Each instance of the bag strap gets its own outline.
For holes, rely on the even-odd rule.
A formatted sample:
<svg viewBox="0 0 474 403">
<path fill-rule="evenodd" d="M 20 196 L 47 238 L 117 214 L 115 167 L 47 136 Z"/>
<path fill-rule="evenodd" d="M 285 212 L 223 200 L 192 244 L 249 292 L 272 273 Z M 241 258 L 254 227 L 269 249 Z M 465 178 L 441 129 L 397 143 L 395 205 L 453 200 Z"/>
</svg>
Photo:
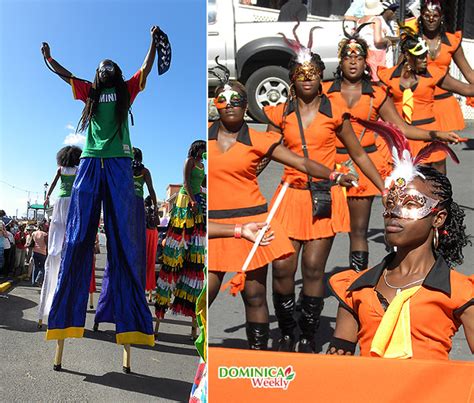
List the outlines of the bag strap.
<svg viewBox="0 0 474 403">
<path fill-rule="evenodd" d="M 297 100 L 292 101 L 295 103 L 295 112 L 297 117 L 299 129 L 300 134 L 302 143 L 302 150 L 305 158 L 309 158 L 304 134 L 304 130 L 301 117 Z M 308 180 L 308 185 L 309 187 L 312 182 L 312 176 L 308 175 L 307 174 Z"/>
<path fill-rule="evenodd" d="M 372 113 L 373 105 L 373 98 L 371 95 L 370 99 L 370 103 L 369 112 L 367 119 L 367 120 L 371 120 L 370 119 Z M 359 142 L 360 144 L 364 136 L 367 129 L 365 126 L 359 137 Z"/>
</svg>

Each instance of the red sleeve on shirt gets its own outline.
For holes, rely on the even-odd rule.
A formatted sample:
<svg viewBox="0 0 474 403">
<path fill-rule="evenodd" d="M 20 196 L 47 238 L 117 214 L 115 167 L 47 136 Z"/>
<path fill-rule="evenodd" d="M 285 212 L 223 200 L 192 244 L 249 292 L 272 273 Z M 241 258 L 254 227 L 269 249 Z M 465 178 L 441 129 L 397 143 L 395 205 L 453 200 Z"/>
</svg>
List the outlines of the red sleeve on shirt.
<svg viewBox="0 0 474 403">
<path fill-rule="evenodd" d="M 132 104 L 138 93 L 144 89 L 143 82 L 143 72 L 140 68 L 127 82 L 126 80 L 128 90 L 130 95 L 130 104 Z"/>
<path fill-rule="evenodd" d="M 70 82 L 72 88 L 73 94 L 74 99 L 79 100 L 83 100 L 81 101 L 86 102 L 91 86 L 91 83 L 75 79 L 76 78 L 72 78 L 71 77 Z"/>
</svg>

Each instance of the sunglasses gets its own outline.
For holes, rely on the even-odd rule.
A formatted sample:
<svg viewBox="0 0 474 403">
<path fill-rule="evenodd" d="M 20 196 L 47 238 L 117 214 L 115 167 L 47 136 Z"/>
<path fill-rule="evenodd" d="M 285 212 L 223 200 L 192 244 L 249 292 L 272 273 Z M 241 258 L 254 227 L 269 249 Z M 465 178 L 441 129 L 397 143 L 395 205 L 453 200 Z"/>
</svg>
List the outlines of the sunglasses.
<svg viewBox="0 0 474 403">
<path fill-rule="evenodd" d="M 113 73 L 115 70 L 114 66 L 110 64 L 104 64 L 106 65 L 102 65 L 98 70 L 100 72 L 108 72 Z"/>
</svg>

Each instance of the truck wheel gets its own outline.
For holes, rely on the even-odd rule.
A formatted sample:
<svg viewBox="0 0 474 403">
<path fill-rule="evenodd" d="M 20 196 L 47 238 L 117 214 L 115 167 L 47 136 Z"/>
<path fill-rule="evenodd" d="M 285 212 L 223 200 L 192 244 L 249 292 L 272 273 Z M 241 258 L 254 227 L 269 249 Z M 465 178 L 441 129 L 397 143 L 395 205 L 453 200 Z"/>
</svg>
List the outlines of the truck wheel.
<svg viewBox="0 0 474 403">
<path fill-rule="evenodd" d="M 279 66 L 267 66 L 257 70 L 251 74 L 246 83 L 246 87 L 248 96 L 248 111 L 252 118 L 260 122 L 266 122 L 265 116 L 261 109 L 265 106 L 270 105 L 274 106 L 280 103 L 284 103 L 287 99 L 289 94 L 289 83 L 288 70 Z"/>
</svg>

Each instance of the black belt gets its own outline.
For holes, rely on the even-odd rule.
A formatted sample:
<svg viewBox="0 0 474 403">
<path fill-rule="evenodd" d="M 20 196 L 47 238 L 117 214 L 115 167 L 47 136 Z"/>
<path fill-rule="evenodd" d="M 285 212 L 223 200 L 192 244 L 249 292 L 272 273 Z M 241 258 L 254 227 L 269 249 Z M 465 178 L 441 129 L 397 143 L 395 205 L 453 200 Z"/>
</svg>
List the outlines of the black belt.
<svg viewBox="0 0 474 403">
<path fill-rule="evenodd" d="M 366 153 L 372 153 L 376 151 L 377 151 L 377 146 L 374 144 L 369 146 L 363 147 Z M 336 153 L 339 154 L 349 154 L 348 150 L 345 148 L 338 148 L 337 146 L 336 151 Z"/>
<path fill-rule="evenodd" d="M 417 120 L 413 120 L 411 123 L 412 126 L 418 126 L 427 124 L 432 123 L 436 121 L 434 117 L 431 117 L 429 118 Z"/>
<path fill-rule="evenodd" d="M 439 100 L 448 98 L 454 95 L 452 94 L 454 93 L 448 92 L 440 94 L 434 96 L 434 100 Z"/>
<path fill-rule="evenodd" d="M 268 208 L 266 202 L 265 204 L 258 206 L 237 209 L 215 210 L 208 210 L 208 219 L 220 219 L 231 218 L 244 217 L 262 214 L 268 212 Z"/>
</svg>

